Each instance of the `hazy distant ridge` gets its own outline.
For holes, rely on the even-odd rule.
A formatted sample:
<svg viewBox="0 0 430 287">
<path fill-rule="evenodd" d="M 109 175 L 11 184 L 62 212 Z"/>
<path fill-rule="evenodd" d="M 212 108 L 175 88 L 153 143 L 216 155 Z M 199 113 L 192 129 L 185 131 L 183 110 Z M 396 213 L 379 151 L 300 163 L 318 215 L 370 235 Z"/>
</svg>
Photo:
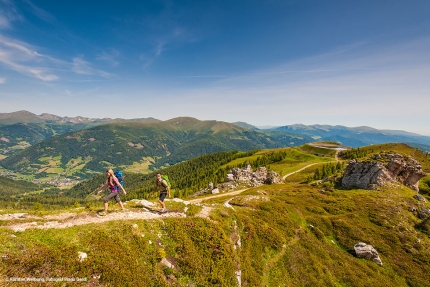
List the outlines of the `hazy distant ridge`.
<svg viewBox="0 0 430 287">
<path fill-rule="evenodd" d="M 275 129 L 295 134 L 305 135 L 314 138 L 314 140 L 327 140 L 339 142 L 345 145 L 353 147 L 365 146 L 367 145 L 394 142 L 400 142 L 404 143 L 408 142 L 426 145 L 430 145 L 430 137 L 399 130 L 380 130 L 366 126 L 354 127 L 347 127 L 339 125 L 334 126 L 328 125 L 309 125 L 296 124 L 283 126 Z"/>
<path fill-rule="evenodd" d="M 79 116 L 75 117 L 62 117 L 48 113 L 44 113 L 40 115 L 35 114 L 24 110 L 10 113 L 0 113 L 0 125 L 9 125 L 19 123 L 29 124 L 30 123 L 48 123 L 67 124 L 92 123 L 96 123 L 103 124 L 101 123 L 120 122 L 159 122 L 160 120 L 151 117 L 147 118 L 128 119 L 110 118 L 91 118 Z"/>
</svg>

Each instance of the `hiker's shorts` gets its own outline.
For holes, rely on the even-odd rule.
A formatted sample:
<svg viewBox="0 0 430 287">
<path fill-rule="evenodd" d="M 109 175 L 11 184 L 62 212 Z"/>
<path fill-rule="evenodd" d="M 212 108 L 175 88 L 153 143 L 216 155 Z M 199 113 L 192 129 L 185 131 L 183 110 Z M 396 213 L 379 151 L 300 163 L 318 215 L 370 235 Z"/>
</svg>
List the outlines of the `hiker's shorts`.
<svg viewBox="0 0 430 287">
<path fill-rule="evenodd" d="M 161 194 L 160 192 L 159 200 L 162 202 L 164 202 L 165 197 L 166 199 L 167 193 L 163 192 Z"/>
<path fill-rule="evenodd" d="M 119 195 L 119 193 L 117 192 L 111 192 L 104 200 L 105 204 L 106 203 L 112 199 L 115 199 L 117 203 L 121 202 Z"/>
</svg>

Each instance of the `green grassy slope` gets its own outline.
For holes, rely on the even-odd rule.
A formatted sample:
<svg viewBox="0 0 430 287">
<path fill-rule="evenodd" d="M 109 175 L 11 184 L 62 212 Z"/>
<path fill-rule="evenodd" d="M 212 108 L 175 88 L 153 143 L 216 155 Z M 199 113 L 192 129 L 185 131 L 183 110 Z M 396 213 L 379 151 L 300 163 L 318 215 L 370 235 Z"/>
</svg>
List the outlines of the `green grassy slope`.
<svg viewBox="0 0 430 287">
<path fill-rule="evenodd" d="M 238 195 L 206 200 L 202 203 L 212 209 L 209 219 L 191 216 L 184 218 L 162 218 L 154 220 L 128 220 L 94 223 L 62 229 L 14 231 L 7 227 L 19 221 L 3 222 L 0 226 L 0 255 L 0 279 L 17 278 L 83 278 L 87 282 L 74 284 L 83 286 L 237 286 L 236 274 L 241 273 L 241 286 L 430 286 L 428 279 L 430 272 L 430 219 L 420 218 L 417 213 L 425 209 L 430 209 L 430 203 L 414 199 L 416 192 L 401 185 L 390 185 L 377 190 L 344 190 L 336 186 L 328 190 L 322 185 L 301 184 L 301 178 L 306 178 L 313 168 L 308 168 L 295 174 L 299 180 L 277 185 L 266 185 L 250 189 Z M 281 160 L 270 162 L 271 168 L 285 173 L 313 163 L 324 164 L 335 160 L 329 156 L 317 156 L 297 148 L 279 150 L 264 150 L 231 160 L 219 167 L 277 158 L 281 153 L 285 155 Z M 422 161 L 423 169 L 429 170 L 430 164 L 425 154 L 407 146 L 394 144 L 368 147 L 371 152 L 392 151 L 410 155 Z M 359 242 L 371 244 L 378 252 L 384 265 L 378 266 L 374 262 L 356 257 L 352 248 Z M 86 252 L 89 257 L 82 262 L 78 262 L 78 252 Z M 169 268 L 160 263 L 164 257 L 176 267 Z M 28 286 L 40 286 L 35 282 L 28 282 Z M 228 198 L 231 208 L 223 204 Z M 173 202 L 167 202 L 169 208 Z"/>
</svg>

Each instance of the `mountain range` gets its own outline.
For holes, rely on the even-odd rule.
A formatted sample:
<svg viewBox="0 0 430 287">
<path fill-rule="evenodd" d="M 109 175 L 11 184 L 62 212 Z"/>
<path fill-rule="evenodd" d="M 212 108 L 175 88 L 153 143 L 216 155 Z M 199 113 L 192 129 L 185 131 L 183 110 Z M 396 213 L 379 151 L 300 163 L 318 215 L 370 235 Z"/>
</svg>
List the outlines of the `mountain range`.
<svg viewBox="0 0 430 287">
<path fill-rule="evenodd" d="M 28 140 L 32 145 L 3 159 L 0 164 L 8 170 L 37 177 L 44 177 L 50 174 L 62 174 L 66 176 L 78 176 L 82 178 L 87 178 L 111 166 L 125 168 L 129 166 L 137 166 L 141 169 L 156 168 L 173 164 L 202 155 L 220 151 L 239 150 L 248 150 L 298 145 L 308 142 L 310 138 L 275 131 L 273 136 L 240 127 L 230 123 L 215 121 L 200 121 L 194 118 L 182 117 L 166 121 L 148 122 L 109 123 L 49 137 L 37 143 L 34 135 L 34 141 Z M 23 129 L 33 130 L 27 134 L 40 135 L 37 139 L 41 139 L 48 133 L 43 133 L 41 128 L 36 128 L 35 123 L 27 124 L 12 124 Z M 4 143 L 15 143 L 12 139 L 2 134 L 2 138 L 9 141 Z M 12 129 L 6 125 L 2 130 L 7 130 L 10 134 L 17 129 Z M 15 142 L 25 139 L 20 133 L 19 137 L 14 138 Z"/>
<path fill-rule="evenodd" d="M 364 146 L 374 144 L 386 143 L 390 142 L 411 143 L 430 145 L 430 137 L 399 130 L 380 130 L 366 126 L 356 127 L 347 127 L 339 125 L 334 126 L 326 125 L 308 125 L 296 124 L 294 125 L 289 125 L 276 128 L 276 130 L 279 130 L 295 134 L 306 135 L 311 137 L 315 140 L 328 140 L 338 142 L 344 145 L 354 147 Z"/>
<path fill-rule="evenodd" d="M 430 137 L 420 135 L 404 131 L 380 130 L 369 127 L 353 127 L 322 125 L 288 125 L 267 129 L 260 129 L 244 122 L 229 123 L 220 121 L 202 121 L 189 117 L 182 117 L 163 121 L 152 118 L 124 119 L 97 119 L 81 117 L 61 117 L 49 114 L 36 115 L 27 111 L 0 114 L 0 163 L 3 169 L 37 178 L 43 178 L 60 174 L 67 177 L 87 178 L 110 166 L 142 172 L 147 172 L 161 167 L 170 165 L 202 155 L 220 151 L 263 149 L 296 146 L 315 141 L 334 141 L 346 146 L 357 147 L 390 142 L 400 142 L 409 144 L 426 152 L 430 152 Z"/>
</svg>

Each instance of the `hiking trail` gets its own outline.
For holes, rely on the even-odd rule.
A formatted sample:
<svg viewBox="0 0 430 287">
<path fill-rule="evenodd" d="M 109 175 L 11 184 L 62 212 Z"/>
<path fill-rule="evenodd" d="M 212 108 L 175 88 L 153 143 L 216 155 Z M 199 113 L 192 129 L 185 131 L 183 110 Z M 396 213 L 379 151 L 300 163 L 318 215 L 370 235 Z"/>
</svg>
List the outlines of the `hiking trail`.
<svg viewBox="0 0 430 287">
<path fill-rule="evenodd" d="M 65 212 L 54 215 L 39 216 L 26 213 L 13 213 L 0 215 L 0 220 L 8 221 L 17 220 L 24 220 L 27 222 L 9 224 L 1 226 L 3 228 L 13 229 L 16 232 L 21 232 L 30 229 L 59 229 L 82 225 L 94 223 L 99 223 L 117 220 L 126 220 L 141 219 L 146 220 L 175 217 L 174 218 L 186 217 L 186 213 L 172 210 L 165 213 L 160 213 L 152 207 L 150 207 L 143 205 L 141 209 L 127 209 L 123 212 L 116 210 L 109 210 L 107 215 L 101 217 L 96 211 L 90 212 Z M 179 200 L 187 204 L 198 204 L 205 200 L 225 196 L 234 196 L 246 190 L 247 189 L 243 189 L 226 193 L 206 196 L 207 197 L 192 199 L 187 201 L 183 200 Z M 202 209 L 199 213 L 194 216 L 208 218 L 212 208 L 203 204 Z M 123 203 L 127 206 L 127 201 Z M 167 202 L 172 199 L 166 199 Z"/>
</svg>

